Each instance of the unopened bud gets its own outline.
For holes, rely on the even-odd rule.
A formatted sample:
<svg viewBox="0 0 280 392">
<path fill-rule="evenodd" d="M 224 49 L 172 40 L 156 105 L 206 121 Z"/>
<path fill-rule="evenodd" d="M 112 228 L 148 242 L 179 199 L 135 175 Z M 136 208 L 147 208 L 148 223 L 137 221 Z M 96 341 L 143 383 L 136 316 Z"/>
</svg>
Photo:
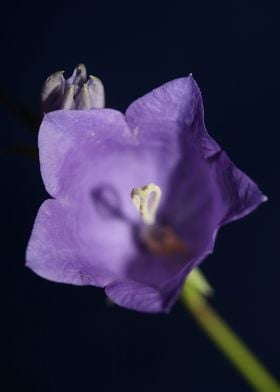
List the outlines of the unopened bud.
<svg viewBox="0 0 280 392">
<path fill-rule="evenodd" d="M 105 97 L 103 83 L 97 78 L 91 75 L 87 81 L 87 72 L 86 68 L 83 64 L 79 64 L 75 69 L 71 77 L 65 80 L 63 75 L 63 71 L 59 71 L 51 75 L 44 84 L 41 95 L 42 107 L 42 112 L 47 112 L 61 109 L 65 110 L 70 109 L 86 110 L 87 109 L 100 109 L 105 107 Z"/>
</svg>

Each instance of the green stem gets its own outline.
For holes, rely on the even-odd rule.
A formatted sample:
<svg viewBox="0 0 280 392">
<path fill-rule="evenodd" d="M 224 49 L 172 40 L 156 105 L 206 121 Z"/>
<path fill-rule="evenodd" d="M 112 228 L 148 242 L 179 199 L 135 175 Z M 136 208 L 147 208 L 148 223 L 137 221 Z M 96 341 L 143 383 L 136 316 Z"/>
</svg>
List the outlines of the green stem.
<svg viewBox="0 0 280 392">
<path fill-rule="evenodd" d="M 196 321 L 208 336 L 216 345 L 243 376 L 255 391 L 264 392 L 280 392 L 280 385 L 246 346 L 209 304 L 204 296 L 188 283 L 185 283 L 182 291 L 181 298 L 184 304 L 192 314 Z"/>
</svg>

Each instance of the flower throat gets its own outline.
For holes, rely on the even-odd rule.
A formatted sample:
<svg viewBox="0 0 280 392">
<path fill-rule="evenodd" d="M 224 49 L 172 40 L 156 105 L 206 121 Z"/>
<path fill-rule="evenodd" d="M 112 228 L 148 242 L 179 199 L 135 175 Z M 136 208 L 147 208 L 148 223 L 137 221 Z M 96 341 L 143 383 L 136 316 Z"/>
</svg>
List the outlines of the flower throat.
<svg viewBox="0 0 280 392">
<path fill-rule="evenodd" d="M 156 215 L 160 202 L 162 193 L 161 188 L 157 185 L 152 183 L 139 188 L 133 188 L 131 192 L 131 199 L 141 217 L 144 224 L 147 225 L 147 230 L 143 231 L 142 240 L 147 250 L 154 254 L 162 256 L 167 256 L 186 253 L 185 246 L 171 227 L 167 226 L 156 226 Z"/>
</svg>

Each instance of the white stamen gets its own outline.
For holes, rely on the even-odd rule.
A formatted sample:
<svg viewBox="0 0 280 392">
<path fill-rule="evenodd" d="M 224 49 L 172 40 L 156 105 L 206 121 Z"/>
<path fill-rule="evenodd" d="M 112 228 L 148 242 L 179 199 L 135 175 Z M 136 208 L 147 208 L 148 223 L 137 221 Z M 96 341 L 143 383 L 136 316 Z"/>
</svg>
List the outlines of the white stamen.
<svg viewBox="0 0 280 392">
<path fill-rule="evenodd" d="M 158 209 L 161 198 L 161 191 L 160 187 L 154 184 L 150 184 L 139 188 L 134 188 L 131 192 L 131 197 L 132 201 L 139 213 L 145 224 L 152 225 L 155 223 L 156 213 Z"/>
</svg>

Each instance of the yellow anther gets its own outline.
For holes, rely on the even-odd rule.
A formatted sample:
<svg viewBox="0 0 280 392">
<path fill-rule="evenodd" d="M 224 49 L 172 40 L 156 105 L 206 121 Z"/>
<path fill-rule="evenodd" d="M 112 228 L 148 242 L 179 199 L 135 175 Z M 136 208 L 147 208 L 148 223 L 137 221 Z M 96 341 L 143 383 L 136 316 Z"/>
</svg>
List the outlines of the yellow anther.
<svg viewBox="0 0 280 392">
<path fill-rule="evenodd" d="M 156 213 L 158 209 L 161 197 L 161 191 L 160 187 L 154 184 L 150 184 L 140 188 L 136 188 L 132 189 L 131 193 L 131 197 L 132 201 L 139 213 L 145 224 L 152 225 L 155 223 Z"/>
</svg>

